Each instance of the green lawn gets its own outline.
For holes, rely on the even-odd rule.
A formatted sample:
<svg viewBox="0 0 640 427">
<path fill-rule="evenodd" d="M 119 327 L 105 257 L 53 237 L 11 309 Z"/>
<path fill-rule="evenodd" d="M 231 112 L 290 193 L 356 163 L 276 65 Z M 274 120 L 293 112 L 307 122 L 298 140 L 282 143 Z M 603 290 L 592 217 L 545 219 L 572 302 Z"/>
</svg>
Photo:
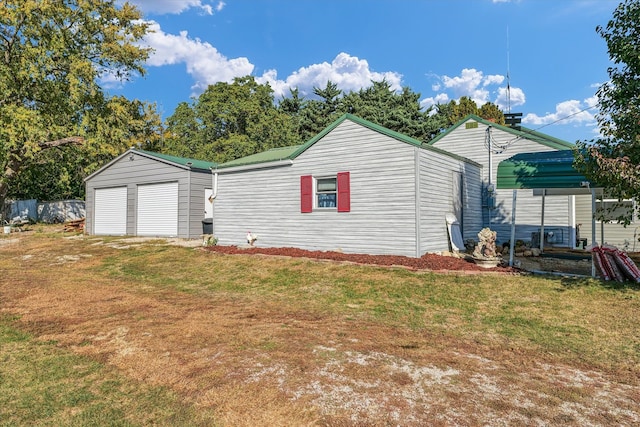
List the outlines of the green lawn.
<svg viewBox="0 0 640 427">
<path fill-rule="evenodd" d="M 637 388 L 640 375 L 640 287 L 636 284 L 617 284 L 588 279 L 533 276 L 445 274 L 277 257 L 217 254 L 198 249 L 170 246 L 159 241 L 133 245 L 122 239 L 64 238 L 58 233 L 34 232 L 20 236 L 20 244 L 0 244 L 0 358 L 0 425 L 234 425 L 268 403 L 279 410 L 262 417 L 259 425 L 286 425 L 283 414 L 301 414 L 299 403 L 264 395 L 265 387 L 244 389 L 224 376 L 243 367 L 243 358 L 262 353 L 294 365 L 304 373 L 313 369 L 306 350 L 318 345 L 319 336 L 348 341 L 350 335 L 380 343 L 380 347 L 419 360 L 455 348 L 469 348 L 491 359 L 509 358 L 510 362 L 538 360 L 601 371 L 617 381 Z M 151 382 L 139 379 L 134 368 L 114 362 L 113 349 L 100 349 L 101 324 L 126 324 L 141 331 L 153 330 L 154 336 L 166 334 L 167 352 L 189 360 L 195 350 L 188 347 L 206 340 L 207 346 L 218 345 L 230 356 L 225 365 L 198 364 L 191 372 L 175 374 L 177 379 Z M 221 318 L 207 330 L 185 329 L 183 333 L 166 329 L 196 313 L 188 310 L 210 310 Z M 253 403 L 238 404 L 245 393 L 253 393 Z M 212 380 L 221 394 L 202 397 L 211 392 Z M 177 307 L 175 312 L 159 312 L 161 307 Z M 318 419 L 316 415 L 304 415 L 298 421 Z M 121 302 L 130 298 L 136 303 L 130 307 Z M 216 307 L 225 307 L 225 313 L 217 313 Z M 546 384 L 543 389 L 558 390 Z M 236 415 L 224 418 L 231 410 Z M 535 416 L 544 417 L 544 409 Z"/>
</svg>

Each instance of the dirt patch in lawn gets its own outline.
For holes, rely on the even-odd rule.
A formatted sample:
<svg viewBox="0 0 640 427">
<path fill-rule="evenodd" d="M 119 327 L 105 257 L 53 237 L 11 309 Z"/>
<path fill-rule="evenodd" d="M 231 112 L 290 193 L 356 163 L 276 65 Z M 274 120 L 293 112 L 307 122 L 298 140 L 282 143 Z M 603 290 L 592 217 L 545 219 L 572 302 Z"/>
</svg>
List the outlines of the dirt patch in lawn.
<svg viewBox="0 0 640 427">
<path fill-rule="evenodd" d="M 65 263 L 58 262 L 61 254 L 45 246 L 17 249 L 1 256 L 11 257 L 12 269 L 0 281 L 1 311 L 20 316 L 18 325 L 45 341 L 108 363 L 135 380 L 171 388 L 195 405 L 216 409 L 216 425 L 243 426 L 330 426 L 567 425 L 572 426 L 637 425 L 640 421 L 640 384 L 586 365 L 568 366 L 554 356 L 512 345 L 504 337 L 482 343 L 429 331 L 386 326 L 341 315 L 311 313 L 269 300 L 217 293 L 204 296 L 167 289 L 141 290 L 136 284 L 89 273 L 98 261 L 97 254 L 66 253 Z M 463 260 L 426 256 L 408 267 L 441 270 L 455 264 L 465 270 L 481 271 Z M 404 265 L 399 257 L 368 257 L 357 260 L 370 265 L 382 259 L 392 265 Z M 241 253 L 265 253 L 263 249 L 249 249 Z M 232 250 L 216 247 L 217 252 Z M 314 258 L 307 251 L 302 256 Z M 294 256 L 291 251 L 280 255 Z M 37 251 L 37 256 L 24 258 Z"/>
</svg>

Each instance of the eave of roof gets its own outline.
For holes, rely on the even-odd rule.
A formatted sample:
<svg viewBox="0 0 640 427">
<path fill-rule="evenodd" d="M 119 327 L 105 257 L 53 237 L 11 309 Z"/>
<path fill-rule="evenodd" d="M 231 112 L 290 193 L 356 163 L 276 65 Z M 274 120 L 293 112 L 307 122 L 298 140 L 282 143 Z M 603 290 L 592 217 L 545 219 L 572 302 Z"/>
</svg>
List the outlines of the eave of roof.
<svg viewBox="0 0 640 427">
<path fill-rule="evenodd" d="M 193 159 L 174 156 L 143 150 L 131 148 L 126 151 L 98 169 L 84 179 L 85 182 L 96 176 L 116 162 L 132 153 L 157 160 L 187 170 L 192 170 L 209 171 L 216 166 L 216 163 Z"/>
<path fill-rule="evenodd" d="M 218 165 L 218 169 L 264 163 L 290 159 L 293 153 L 295 153 L 302 145 L 295 145 L 286 147 L 273 148 L 269 150 L 258 153 L 240 158 Z"/>
<path fill-rule="evenodd" d="M 492 122 L 484 119 L 476 115 L 470 114 L 439 135 L 432 139 L 428 144 L 432 146 L 469 120 L 473 120 L 483 124 L 514 135 L 520 138 L 536 142 L 556 150 L 570 150 L 576 147 L 571 143 L 540 132 L 523 127 L 519 130 Z"/>
<path fill-rule="evenodd" d="M 215 162 L 211 162 L 195 159 L 190 158 L 186 158 L 154 152 L 148 151 L 146 150 L 132 149 L 129 151 L 143 155 L 147 157 L 152 157 L 160 160 L 191 169 L 202 170 L 209 170 L 217 165 Z"/>
</svg>

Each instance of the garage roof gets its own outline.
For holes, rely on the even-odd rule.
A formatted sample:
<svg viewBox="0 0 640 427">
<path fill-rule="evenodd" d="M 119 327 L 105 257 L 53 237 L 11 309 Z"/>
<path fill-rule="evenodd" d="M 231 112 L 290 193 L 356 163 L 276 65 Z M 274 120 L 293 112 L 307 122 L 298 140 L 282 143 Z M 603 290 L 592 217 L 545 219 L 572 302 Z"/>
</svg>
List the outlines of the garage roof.
<svg viewBox="0 0 640 427">
<path fill-rule="evenodd" d="M 182 166 L 185 166 L 191 169 L 207 170 L 207 171 L 216 166 L 216 163 L 195 159 L 179 157 L 156 152 L 149 151 L 137 149 L 131 149 L 132 152 L 144 155 L 148 157 L 152 157 Z"/>
</svg>

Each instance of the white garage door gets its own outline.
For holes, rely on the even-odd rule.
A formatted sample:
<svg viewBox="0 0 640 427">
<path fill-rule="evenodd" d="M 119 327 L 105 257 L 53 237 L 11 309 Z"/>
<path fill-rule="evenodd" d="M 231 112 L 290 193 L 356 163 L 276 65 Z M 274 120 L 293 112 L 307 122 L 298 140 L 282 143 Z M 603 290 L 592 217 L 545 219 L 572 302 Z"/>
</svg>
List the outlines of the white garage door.
<svg viewBox="0 0 640 427">
<path fill-rule="evenodd" d="M 137 211 L 137 235 L 142 236 L 177 236 L 178 232 L 178 182 L 143 185 L 138 186 Z"/>
<path fill-rule="evenodd" d="M 94 217 L 94 234 L 99 235 L 125 235 L 127 222 L 127 187 L 115 187 L 113 188 L 103 188 L 95 190 Z"/>
</svg>

